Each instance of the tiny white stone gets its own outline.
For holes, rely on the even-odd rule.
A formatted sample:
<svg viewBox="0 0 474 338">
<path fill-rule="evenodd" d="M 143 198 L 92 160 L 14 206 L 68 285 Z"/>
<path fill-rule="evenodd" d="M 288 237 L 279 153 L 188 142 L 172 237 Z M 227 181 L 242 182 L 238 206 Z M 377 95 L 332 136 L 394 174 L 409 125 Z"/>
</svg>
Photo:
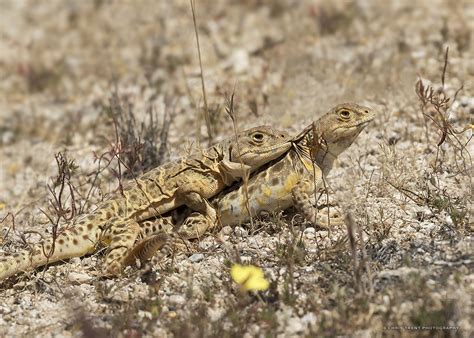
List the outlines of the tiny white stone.
<svg viewBox="0 0 474 338">
<path fill-rule="evenodd" d="M 138 312 L 138 316 L 141 318 L 146 318 L 150 320 L 152 319 L 152 314 L 151 312 L 139 310 Z"/>
<path fill-rule="evenodd" d="M 232 232 L 232 228 L 230 226 L 226 226 L 221 229 L 221 233 L 224 235 L 230 235 Z"/>
<path fill-rule="evenodd" d="M 211 248 L 214 244 L 212 242 L 204 240 L 200 241 L 198 245 L 200 249 L 205 250 L 207 250 Z"/>
<path fill-rule="evenodd" d="M 446 215 L 445 220 L 446 224 L 450 226 L 454 225 L 453 224 L 453 221 L 450 215 Z"/>
<path fill-rule="evenodd" d="M 248 235 L 248 231 L 241 227 L 238 227 L 238 226 L 234 228 L 234 234 L 238 237 L 247 237 Z"/>
<path fill-rule="evenodd" d="M 76 284 L 88 284 L 91 282 L 92 278 L 92 277 L 88 275 L 83 273 L 72 272 L 68 274 L 68 278 L 71 283 Z"/>
<path fill-rule="evenodd" d="M 241 256 L 240 259 L 243 264 L 249 264 L 251 261 L 251 257 L 247 256 Z"/>
<path fill-rule="evenodd" d="M 195 263 L 199 262 L 203 260 L 204 256 L 202 253 L 197 253 L 193 254 L 193 255 L 189 257 L 189 260 L 194 263 Z"/>
<path fill-rule="evenodd" d="M 181 295 L 173 295 L 169 297 L 168 301 L 172 304 L 181 305 L 185 303 L 185 298 Z"/>
</svg>

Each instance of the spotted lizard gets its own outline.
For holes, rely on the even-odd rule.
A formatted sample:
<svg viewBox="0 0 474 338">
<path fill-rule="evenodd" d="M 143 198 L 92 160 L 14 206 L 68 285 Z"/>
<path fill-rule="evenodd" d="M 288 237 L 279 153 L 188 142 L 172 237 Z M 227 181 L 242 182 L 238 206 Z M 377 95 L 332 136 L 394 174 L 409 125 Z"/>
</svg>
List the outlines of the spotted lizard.
<svg viewBox="0 0 474 338">
<path fill-rule="evenodd" d="M 31 249 L 15 253 L 9 256 L 0 257 L 0 280 L 22 271 L 69 258 L 82 256 L 93 252 L 101 245 L 108 246 L 103 271 L 105 275 L 116 275 L 121 271 L 129 250 L 134 246 L 137 240 L 146 237 L 148 228 L 144 228 L 144 220 L 161 215 L 183 205 L 196 212 L 200 213 L 209 224 L 216 223 L 216 213 L 207 200 L 235 182 L 266 163 L 278 157 L 290 149 L 291 144 L 287 133 L 264 126 L 246 130 L 203 151 L 160 166 L 131 181 L 124 191 L 113 198 L 104 202 L 92 213 L 81 216 L 60 233 L 55 240 L 49 239 L 35 245 Z"/>
<path fill-rule="evenodd" d="M 220 223 L 227 225 L 236 225 L 248 221 L 249 217 L 248 209 L 253 218 L 263 211 L 272 212 L 286 209 L 293 206 L 304 216 L 306 220 L 320 227 L 327 227 L 324 218 L 318 217 L 315 198 L 320 192 L 326 190 L 326 178 L 338 156 L 350 146 L 368 123 L 374 119 L 375 113 L 369 108 L 352 103 L 345 103 L 336 106 L 294 138 L 294 144 L 293 149 L 286 153 L 283 158 L 276 161 L 252 176 L 247 185 L 249 199 L 247 203 L 243 185 L 237 184 L 238 188 L 216 197 L 214 203 L 219 211 Z"/>
<path fill-rule="evenodd" d="M 336 106 L 292 139 L 293 147 L 279 158 L 260 168 L 249 180 L 246 187 L 241 183 L 236 183 L 230 188 L 214 198 L 211 202 L 218 212 L 221 225 L 237 225 L 248 221 L 250 217 L 249 211 L 253 218 L 264 211 L 273 212 L 286 209 L 293 206 L 303 215 L 306 220 L 320 227 L 327 227 L 331 220 L 318 214 L 315 197 L 326 188 L 326 178 L 338 156 L 351 145 L 368 123 L 374 119 L 375 113 L 369 108 L 353 103 L 344 103 Z M 159 250 L 165 253 L 169 248 L 170 237 L 166 230 L 149 237 L 140 243 L 132 250 L 127 258 L 127 263 L 133 264 L 134 259 L 146 260 L 151 257 Z M 210 223 L 200 215 L 192 213 L 190 217 L 194 220 L 183 225 L 189 229 L 180 230 L 180 237 L 187 239 L 199 237 L 204 234 L 203 229 L 208 230 L 212 229 L 216 223 Z M 171 217 L 154 220 L 148 220 L 149 225 L 165 220 L 172 225 Z M 333 213 L 334 221 L 341 222 L 340 217 Z"/>
</svg>

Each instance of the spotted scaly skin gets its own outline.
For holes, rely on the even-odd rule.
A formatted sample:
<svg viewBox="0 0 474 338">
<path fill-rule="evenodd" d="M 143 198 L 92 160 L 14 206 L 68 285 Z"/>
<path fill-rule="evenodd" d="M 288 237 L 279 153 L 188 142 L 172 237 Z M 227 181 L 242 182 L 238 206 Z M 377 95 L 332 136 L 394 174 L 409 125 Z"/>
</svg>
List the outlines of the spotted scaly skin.
<svg viewBox="0 0 474 338">
<path fill-rule="evenodd" d="M 51 239 L 33 246 L 32 250 L 25 250 L 9 256 L 0 257 L 0 281 L 17 273 L 47 264 L 74 257 L 79 257 L 93 252 L 101 245 L 108 246 L 103 270 L 105 275 L 115 275 L 121 272 L 129 251 L 139 240 L 147 235 L 147 230 L 140 223 L 150 218 L 159 216 L 182 205 L 198 213 L 210 224 L 216 223 L 216 212 L 207 201 L 227 187 L 273 159 L 277 158 L 290 149 L 291 145 L 288 134 L 263 125 L 244 131 L 205 150 L 174 162 L 169 162 L 150 171 L 129 183 L 123 193 L 103 203 L 90 214 L 79 217 L 62 232 L 58 235 L 55 241 Z"/>
<path fill-rule="evenodd" d="M 291 150 L 281 157 L 260 168 L 249 180 L 247 186 L 247 195 L 243 183 L 237 183 L 214 198 L 211 202 L 218 212 L 218 217 L 221 224 L 231 226 L 246 222 L 252 217 L 258 216 L 262 211 L 273 212 L 295 206 L 308 221 L 319 227 L 326 227 L 330 224 L 340 223 L 342 219 L 337 217 L 337 212 L 318 214 L 318 209 L 314 207 L 317 203 L 314 199 L 316 192 L 324 191 L 325 186 L 324 181 L 338 156 L 350 146 L 367 124 L 375 118 L 375 113 L 369 108 L 353 103 L 345 103 L 336 106 L 292 139 L 293 145 Z M 144 240 L 130 252 L 129 262 L 134 259 L 145 260 L 152 256 L 152 253 L 170 246 L 164 238 L 179 239 L 187 239 L 198 238 L 214 227 L 216 223 L 210 223 L 200 214 L 192 213 L 180 228 L 177 235 L 172 233 L 168 230 L 168 236 L 150 231 L 150 237 Z M 163 222 L 169 225 L 163 229 L 171 229 L 172 217 L 167 217 L 157 220 L 149 220 L 145 226 L 149 228 Z"/>
<path fill-rule="evenodd" d="M 318 215 L 318 209 L 314 207 L 316 205 L 315 196 L 325 189 L 325 180 L 338 156 L 350 146 L 367 124 L 375 118 L 375 114 L 370 108 L 351 103 L 344 103 L 333 108 L 295 138 L 293 148 L 281 159 L 269 164 L 267 168 L 253 175 L 248 184 L 248 191 L 249 199 L 247 204 L 243 185 L 235 184 L 238 189 L 218 195 L 212 202 L 218 210 L 221 223 L 225 225 L 236 225 L 248 221 L 250 217 L 248 211 L 255 217 L 264 211 L 273 212 L 286 209 L 293 206 L 304 216 L 306 220 L 320 227 L 326 227 L 328 222 L 326 213 Z"/>
</svg>

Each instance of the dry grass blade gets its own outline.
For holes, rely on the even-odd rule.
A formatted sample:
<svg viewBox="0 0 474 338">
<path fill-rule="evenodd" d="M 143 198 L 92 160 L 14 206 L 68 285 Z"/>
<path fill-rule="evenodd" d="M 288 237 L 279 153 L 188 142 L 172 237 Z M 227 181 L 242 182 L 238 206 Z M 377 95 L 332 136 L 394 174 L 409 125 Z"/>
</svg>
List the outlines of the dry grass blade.
<svg viewBox="0 0 474 338">
<path fill-rule="evenodd" d="M 194 29 L 196 38 L 197 47 L 200 69 L 200 73 L 202 90 L 204 103 L 204 115 L 206 123 L 206 126 L 208 134 L 208 139 L 209 147 L 213 142 L 213 134 L 211 126 L 211 122 L 209 112 L 205 84 L 204 77 L 204 73 L 202 63 L 200 46 L 199 37 L 196 20 L 195 2 L 194 0 L 190 0 L 190 4 L 192 12 Z"/>
<path fill-rule="evenodd" d="M 252 215 L 250 211 L 249 201 L 248 186 L 249 173 L 244 170 L 244 164 L 242 160 L 240 146 L 239 142 L 236 142 L 237 147 L 237 150 L 239 154 L 239 161 L 241 165 L 242 174 L 243 178 L 243 183 L 245 199 L 245 204 L 247 212 L 249 216 L 252 231 L 255 229 L 253 220 Z M 226 95 L 226 102 L 225 111 L 230 117 L 232 121 L 234 134 L 236 141 L 238 140 L 238 133 L 237 122 L 234 109 L 235 85 L 231 95 L 231 96 Z"/>
<path fill-rule="evenodd" d="M 360 271 L 359 264 L 357 256 L 357 247 L 354 228 L 355 228 L 353 217 L 350 213 L 346 213 L 346 220 L 347 230 L 349 241 L 352 261 L 353 271 L 355 282 L 356 287 L 360 292 L 362 289 Z"/>
</svg>

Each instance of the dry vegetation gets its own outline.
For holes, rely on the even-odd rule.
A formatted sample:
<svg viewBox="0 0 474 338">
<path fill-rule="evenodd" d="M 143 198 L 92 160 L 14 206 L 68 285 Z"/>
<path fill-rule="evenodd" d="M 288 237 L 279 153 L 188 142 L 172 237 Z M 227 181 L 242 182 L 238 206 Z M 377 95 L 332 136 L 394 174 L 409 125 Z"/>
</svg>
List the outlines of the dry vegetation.
<svg viewBox="0 0 474 338">
<path fill-rule="evenodd" d="M 127 269 L 123 277 L 111 281 L 100 277 L 101 253 L 9 279 L 0 286 L 0 336 L 178 336 L 382 336 L 472 336 L 474 282 L 472 228 L 472 141 L 472 117 L 474 113 L 474 6 L 472 1 L 252 1 L 196 1 L 196 15 L 206 95 L 204 99 L 192 12 L 188 1 L 0 1 L 0 77 L 0 193 L 1 249 L 6 255 L 39 240 L 43 236 L 55 236 L 73 216 L 91 210 L 99 201 L 120 190 L 122 181 L 187 152 L 193 141 L 206 145 L 209 127 L 215 141 L 233 133 L 233 124 L 226 112 L 226 99 L 235 88 L 234 113 L 238 129 L 267 123 L 295 133 L 337 102 L 354 101 L 371 106 L 379 115 L 341 160 L 329 177 L 332 198 L 347 214 L 346 226 L 323 231 L 302 223 L 295 211 L 273 214 L 248 226 L 225 228 L 193 244 L 190 252 L 175 255 L 148 270 Z M 237 261 L 262 267 L 271 286 L 267 292 L 241 293 L 229 276 L 230 266 Z"/>
</svg>

